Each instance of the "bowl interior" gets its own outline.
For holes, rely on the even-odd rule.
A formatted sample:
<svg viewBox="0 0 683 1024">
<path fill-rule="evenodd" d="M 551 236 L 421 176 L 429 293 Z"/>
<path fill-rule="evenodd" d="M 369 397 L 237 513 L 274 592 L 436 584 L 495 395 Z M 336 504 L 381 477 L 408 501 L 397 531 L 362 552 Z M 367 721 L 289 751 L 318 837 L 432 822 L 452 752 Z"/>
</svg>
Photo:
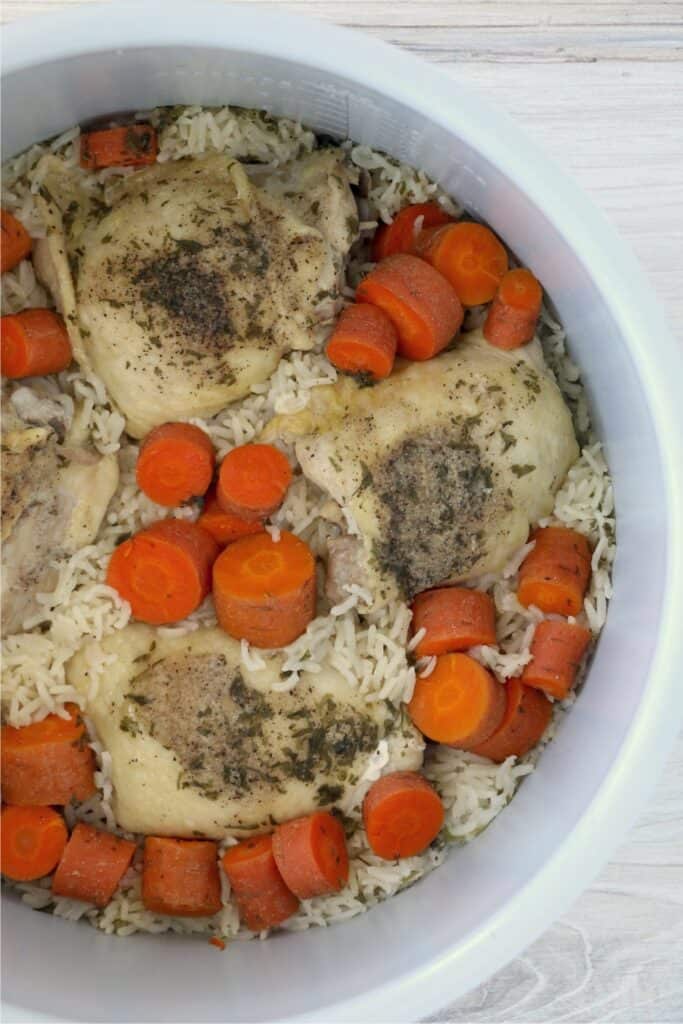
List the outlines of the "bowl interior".
<svg viewBox="0 0 683 1024">
<path fill-rule="evenodd" d="M 563 899 L 542 880 L 543 869 L 558 857 L 616 762 L 645 692 L 665 585 L 667 502 L 658 441 L 637 367 L 625 341 L 613 294 L 608 300 L 596 282 L 594 252 L 577 253 L 538 194 L 544 181 L 530 165 L 524 186 L 501 159 L 473 142 L 472 124 L 481 114 L 445 77 L 440 84 L 440 105 L 429 104 L 417 80 L 411 102 L 396 97 L 390 74 L 402 68 L 409 77 L 418 65 L 387 62 L 382 87 L 364 84 L 352 70 L 342 74 L 330 49 L 309 48 L 310 65 L 233 45 L 226 26 L 220 45 L 198 44 L 101 49 L 18 69 L 7 75 L 4 94 L 5 155 L 102 113 L 173 103 L 238 104 L 300 119 L 318 131 L 354 138 L 424 169 L 498 231 L 541 278 L 563 320 L 588 387 L 595 427 L 605 443 L 617 495 L 619 552 L 614 574 L 615 594 L 586 688 L 535 773 L 525 782 L 511 806 L 471 845 L 455 850 L 441 869 L 369 914 L 328 930 L 278 936 L 265 943 L 233 944 L 222 960 L 202 942 L 180 937 L 137 936 L 123 941 L 28 910 L 9 898 L 4 911 L 4 996 L 13 1005 L 71 1020 L 133 1020 L 260 1021 L 306 1014 L 347 1001 L 344 1010 L 326 1010 L 324 1019 L 415 1016 L 481 980 L 520 945 L 530 922 L 522 920 L 522 905 L 537 929 L 550 917 L 544 904 L 561 905 Z M 391 987 L 397 978 L 421 980 L 419 1004 L 406 989 L 401 1003 L 390 1000 Z M 447 954 L 450 988 L 444 997 L 429 995 L 431 971 L 435 988 Z M 349 69 L 355 63 L 345 35 L 339 45 L 347 47 Z M 377 1003 L 359 1003 L 373 989 Z M 574 852 L 573 869 L 583 872 Z"/>
</svg>

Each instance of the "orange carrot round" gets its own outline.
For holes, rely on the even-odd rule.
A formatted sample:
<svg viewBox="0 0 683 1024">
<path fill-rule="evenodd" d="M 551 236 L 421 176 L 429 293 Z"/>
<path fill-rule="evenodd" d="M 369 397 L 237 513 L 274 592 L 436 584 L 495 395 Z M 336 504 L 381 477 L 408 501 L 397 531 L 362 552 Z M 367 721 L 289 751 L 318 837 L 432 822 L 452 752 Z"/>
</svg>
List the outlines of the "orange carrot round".
<svg viewBox="0 0 683 1024">
<path fill-rule="evenodd" d="M 142 898 L 145 908 L 154 913 L 172 916 L 197 917 L 210 916 L 218 912 L 222 906 L 217 843 L 209 840 L 190 840 L 148 836 L 145 840 L 144 850 L 142 884 Z"/>
<path fill-rule="evenodd" d="M 279 449 L 267 444 L 247 444 L 231 450 L 224 458 L 220 467 L 216 493 L 219 504 L 223 510 L 248 520 L 263 519 L 272 514 L 282 504 L 292 479 L 292 470 L 286 457 Z"/>
<path fill-rule="evenodd" d="M 393 368 L 398 340 L 396 328 L 386 313 L 376 306 L 365 303 L 354 303 L 343 310 L 327 345 L 326 354 L 331 363 L 342 372 L 367 375 L 375 381 L 389 376 Z"/>
<path fill-rule="evenodd" d="M 561 621 L 544 620 L 536 627 L 530 649 L 532 660 L 525 666 L 521 679 L 526 685 L 543 691 L 558 700 L 566 698 L 572 688 L 578 668 L 591 640 L 591 631 L 582 626 Z"/>
<path fill-rule="evenodd" d="M 418 237 L 416 251 L 447 279 L 455 290 L 462 305 L 468 307 L 488 302 L 493 298 L 504 275 L 508 269 L 508 259 L 506 249 L 490 229 L 480 224 L 462 221 L 442 228 L 429 229 Z"/>
<path fill-rule="evenodd" d="M 282 824 L 277 827 L 273 836 L 273 854 L 278 868 L 287 887 L 300 899 L 307 899 L 340 891 L 348 881 L 349 862 L 344 829 L 337 818 L 325 811 L 320 811 Z"/>
<path fill-rule="evenodd" d="M 80 166 L 89 170 L 97 170 L 112 166 L 142 166 L 156 163 L 158 151 L 158 143 L 155 129 L 150 124 L 134 124 L 127 126 L 116 127 L 82 134 L 80 140 Z"/>
<path fill-rule="evenodd" d="M 23 805 L 66 805 L 72 800 L 85 801 L 96 792 L 94 777 L 94 754 L 88 743 L 85 727 L 78 708 L 68 704 L 69 719 L 52 713 L 39 722 L 21 727 L 3 726 L 1 732 L 1 749 L 0 756 L 3 799 L 10 804 Z"/>
<path fill-rule="evenodd" d="M 32 241 L 29 234 L 17 218 L 7 210 L 1 208 L 0 213 L 0 272 L 4 273 L 12 269 L 25 258 L 29 255 L 32 249 Z"/>
<path fill-rule="evenodd" d="M 277 866 L 273 852 L 273 839 L 272 834 L 248 839 L 228 849 L 222 859 L 222 866 L 230 882 L 242 922 L 252 931 L 257 932 L 277 926 L 294 914 L 299 909 L 299 900 L 287 887 Z"/>
<path fill-rule="evenodd" d="M 486 669 L 468 655 L 457 653 L 439 656 L 432 674 L 424 678 L 418 678 L 408 709 L 411 718 L 419 730 L 429 739 L 467 750 L 487 740 L 499 726 L 503 718 L 506 704 L 505 689 Z"/>
<path fill-rule="evenodd" d="M 204 495 L 212 480 L 215 462 L 214 448 L 210 438 L 203 430 L 191 424 L 176 422 L 161 425 L 155 428 L 146 436 L 141 445 L 136 467 L 136 477 L 139 488 L 153 501 L 167 507 L 177 506 L 194 497 Z"/>
<path fill-rule="evenodd" d="M 519 572 L 517 596 L 520 603 L 526 607 L 533 605 L 548 614 L 577 615 L 581 612 L 591 570 L 591 549 L 586 537 L 574 530 L 565 527 L 553 526 L 538 529 L 530 536 L 536 545 L 523 562 Z"/>
<path fill-rule="evenodd" d="M 401 254 L 384 259 L 357 287 L 356 301 L 370 303 L 382 309 L 393 322 L 398 333 L 398 354 L 414 360 L 430 359 L 446 347 L 460 328 L 463 318 L 462 306 L 452 287 L 442 276 L 422 260 L 413 255 Z"/>
<path fill-rule="evenodd" d="M 314 616 L 316 589 L 314 557 L 308 546 L 293 534 L 283 531 L 276 543 L 268 533 L 242 538 L 229 545 L 216 560 L 213 573 L 213 590 L 216 613 L 220 626 L 232 636 L 262 648 L 284 647 L 303 633 Z"/>
<path fill-rule="evenodd" d="M 437 655 L 465 650 L 477 645 L 491 645 L 496 643 L 495 608 L 493 601 L 488 594 L 466 588 L 445 587 L 418 594 L 413 603 L 412 633 L 416 634 L 423 628 L 427 631 L 414 650 L 417 657 Z"/>
<path fill-rule="evenodd" d="M 420 203 L 407 206 L 398 212 L 391 223 L 379 226 L 375 233 L 372 249 L 372 258 L 376 262 L 396 254 L 414 252 L 417 233 L 417 225 L 420 221 L 420 230 L 442 225 L 453 222 L 454 218 L 437 203 Z"/>
<path fill-rule="evenodd" d="M 80 822 L 73 830 L 52 882 L 52 891 L 55 895 L 83 901 L 102 908 L 109 903 L 132 860 L 136 847 L 135 843 Z"/>
<path fill-rule="evenodd" d="M 398 771 L 382 777 L 370 787 L 363 804 L 363 819 L 369 845 L 376 855 L 387 860 L 415 856 L 423 852 L 438 835 L 444 821 L 444 808 L 441 799 L 433 787 L 418 772 Z"/>
<path fill-rule="evenodd" d="M 155 625 L 162 625 L 178 621 L 188 616 L 199 606 L 211 589 L 211 568 L 220 550 L 213 537 L 196 524 L 176 519 L 166 519 L 153 524 L 117 547 L 110 558 L 106 580 L 131 606 L 133 618 Z"/>
<path fill-rule="evenodd" d="M 63 853 L 68 837 L 67 828 L 61 815 L 49 806 L 9 806 L 2 807 L 0 831 L 0 870 L 6 877 L 16 881 L 32 881 L 46 876 L 54 869 Z"/>
<path fill-rule="evenodd" d="M 506 684 L 506 710 L 501 724 L 488 740 L 470 749 L 474 753 L 500 764 L 511 756 L 522 757 L 539 742 L 549 723 L 552 715 L 552 705 L 544 694 L 526 685 L 518 678 L 510 678 Z"/>
<path fill-rule="evenodd" d="M 506 350 L 512 350 L 530 341 L 534 336 L 542 302 L 542 287 L 531 272 L 525 269 L 515 269 L 507 272 L 502 279 L 488 312 L 483 328 L 484 337 L 494 346 Z"/>
<path fill-rule="evenodd" d="M 246 520 L 229 512 L 223 511 L 218 502 L 214 488 L 206 495 L 202 512 L 197 522 L 206 531 L 212 536 L 219 546 L 223 547 L 244 536 L 252 535 L 264 532 L 264 524 L 259 520 Z"/>
<path fill-rule="evenodd" d="M 72 358 L 71 344 L 62 318 L 50 309 L 35 308 L 25 310 L 18 314 L 3 316 L 0 320 L 0 368 L 3 376 L 14 379 L 60 372 L 70 365 Z"/>
</svg>

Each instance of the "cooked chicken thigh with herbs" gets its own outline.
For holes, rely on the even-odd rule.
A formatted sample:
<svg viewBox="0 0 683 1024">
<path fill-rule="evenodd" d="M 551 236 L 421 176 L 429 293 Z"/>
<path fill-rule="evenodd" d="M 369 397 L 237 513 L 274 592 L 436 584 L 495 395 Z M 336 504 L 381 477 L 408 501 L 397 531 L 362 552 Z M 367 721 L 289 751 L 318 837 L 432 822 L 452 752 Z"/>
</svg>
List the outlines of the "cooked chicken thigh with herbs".
<svg viewBox="0 0 683 1024">
<path fill-rule="evenodd" d="M 265 438 L 292 441 L 304 474 L 351 514 L 358 528 L 359 538 L 342 538 L 331 545 L 329 573 L 333 600 L 340 598 L 344 585 L 353 582 L 370 586 L 376 600 L 397 597 L 405 599 L 439 583 L 459 581 L 500 569 L 526 538 L 529 526 L 551 512 L 554 494 L 578 454 L 571 418 L 557 385 L 544 364 L 538 341 L 510 353 L 488 345 L 479 331 L 464 335 L 456 348 L 426 363 L 399 364 L 390 378 L 367 389 L 348 377 L 312 392 L 309 406 L 302 412 L 277 417 L 266 427 Z"/>
<path fill-rule="evenodd" d="M 331 319 L 338 308 L 345 258 L 358 230 L 356 206 L 339 150 L 319 150 L 273 173 L 256 173 L 252 181 L 238 162 L 219 155 L 157 164 L 122 180 L 110 208 L 77 186 L 58 158 L 47 157 L 42 202 L 49 235 L 36 245 L 35 266 L 66 318 L 76 360 L 100 376 L 136 438 L 165 421 L 211 415 L 250 392 L 251 386 L 267 379 L 285 352 L 313 348 L 318 325 Z"/>
<path fill-rule="evenodd" d="M 142 624 L 134 624 L 98 643 L 89 643 L 72 659 L 67 672 L 69 681 L 87 698 L 87 711 L 111 757 L 116 820 L 123 829 L 157 835 L 221 837 L 261 829 L 332 804 L 344 805 L 381 739 L 388 739 L 391 764 L 397 769 L 417 769 L 422 763 L 424 741 L 407 717 L 385 702 L 369 704 L 332 667 L 315 674 L 304 674 L 290 692 L 276 692 L 273 685 L 281 683 L 280 657 L 268 657 L 265 669 L 247 670 L 240 662 L 240 644 L 218 629 L 204 629 L 179 637 L 167 637 Z M 90 668 L 94 652 L 115 656 L 91 691 Z"/>
<path fill-rule="evenodd" d="M 51 591 L 56 581 L 55 559 L 71 554 L 94 540 L 118 483 L 118 463 L 115 455 L 104 456 L 80 442 L 66 427 L 64 410 L 55 402 L 36 399 L 27 388 L 19 388 L 12 397 L 4 396 L 2 406 L 2 632 L 5 636 L 20 631 L 24 620 L 38 612 L 37 593 Z"/>
</svg>

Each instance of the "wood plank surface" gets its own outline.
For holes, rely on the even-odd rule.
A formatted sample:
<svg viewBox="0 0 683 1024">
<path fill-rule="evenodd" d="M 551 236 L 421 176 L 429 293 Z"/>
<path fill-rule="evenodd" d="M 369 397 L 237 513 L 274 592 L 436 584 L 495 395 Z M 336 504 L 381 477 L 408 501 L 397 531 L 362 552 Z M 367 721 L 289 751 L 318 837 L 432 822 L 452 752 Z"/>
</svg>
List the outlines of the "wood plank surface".
<svg viewBox="0 0 683 1024">
<path fill-rule="evenodd" d="M 536 0 L 294 0 L 276 5 L 361 29 L 419 54 L 508 110 L 547 151 L 565 166 L 608 215 L 637 254 L 663 302 L 675 332 L 683 340 L 683 1 L 644 2 Z M 550 1022 L 681 1023 L 683 1019 L 683 740 L 682 736 L 648 809 L 593 886 L 529 949 L 483 985 L 431 1017 L 430 1021 L 477 1024 L 546 1024 Z M 76 5 L 90 0 L 4 0 L 1 17 L 6 21 Z M 266 8 L 266 0 L 249 0 Z"/>
</svg>

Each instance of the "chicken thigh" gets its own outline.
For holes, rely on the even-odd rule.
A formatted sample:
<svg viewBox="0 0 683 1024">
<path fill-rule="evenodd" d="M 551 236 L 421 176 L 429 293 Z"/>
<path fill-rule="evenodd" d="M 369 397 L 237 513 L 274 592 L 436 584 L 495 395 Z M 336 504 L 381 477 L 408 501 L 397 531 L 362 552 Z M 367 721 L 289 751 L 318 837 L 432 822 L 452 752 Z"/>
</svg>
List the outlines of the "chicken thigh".
<svg viewBox="0 0 683 1024">
<path fill-rule="evenodd" d="M 118 463 L 115 455 L 102 455 L 81 443 L 71 442 L 64 420 L 64 413 L 56 403 L 42 400 L 26 401 L 28 390 L 21 388 L 11 397 L 3 397 L 2 450 L 2 635 L 21 631 L 23 621 L 38 612 L 37 593 L 51 591 L 56 581 L 55 559 L 70 554 L 94 540 L 118 483 Z"/>
<path fill-rule="evenodd" d="M 425 363 L 401 363 L 387 380 L 365 389 L 349 377 L 312 392 L 308 409 L 273 419 L 263 437 L 293 442 L 304 473 L 345 509 L 358 527 L 357 542 L 332 545 L 331 577 L 337 597 L 341 581 L 369 585 L 376 599 L 401 598 L 409 601 L 416 593 L 441 583 L 461 581 L 479 574 L 498 571 L 527 536 L 529 525 L 552 511 L 553 496 L 578 453 L 570 414 L 535 342 L 511 353 L 489 346 L 479 331 L 464 336 L 455 349 Z"/>
<path fill-rule="evenodd" d="M 36 245 L 35 266 L 66 318 L 77 361 L 100 376 L 126 420 L 128 432 L 137 438 L 164 421 L 211 415 L 250 392 L 251 386 L 267 379 L 286 351 L 310 349 L 316 342 L 316 326 L 334 316 L 339 301 L 345 257 L 358 231 L 356 206 L 340 151 L 324 150 L 309 155 L 277 171 L 248 177 L 241 163 L 219 155 L 155 165 L 123 179 L 111 209 L 75 185 L 56 157 L 47 157 L 42 201 L 49 235 Z"/>
<path fill-rule="evenodd" d="M 419 769 L 423 755 L 423 740 L 406 717 L 384 701 L 369 705 L 335 670 L 325 665 L 317 674 L 304 673 L 294 689 L 277 693 L 272 686 L 280 681 L 280 657 L 269 657 L 264 669 L 248 670 L 240 662 L 240 644 L 218 629 L 204 629 L 179 637 L 164 636 L 143 624 L 134 624 L 98 643 L 87 644 L 68 665 L 68 680 L 87 697 L 87 711 L 112 759 L 115 816 L 120 826 L 130 831 L 179 836 L 203 835 L 217 838 L 248 833 L 341 801 L 352 791 L 381 738 L 388 739 L 391 764 L 398 769 Z M 92 694 L 89 671 L 95 653 L 115 656 Z"/>
</svg>

